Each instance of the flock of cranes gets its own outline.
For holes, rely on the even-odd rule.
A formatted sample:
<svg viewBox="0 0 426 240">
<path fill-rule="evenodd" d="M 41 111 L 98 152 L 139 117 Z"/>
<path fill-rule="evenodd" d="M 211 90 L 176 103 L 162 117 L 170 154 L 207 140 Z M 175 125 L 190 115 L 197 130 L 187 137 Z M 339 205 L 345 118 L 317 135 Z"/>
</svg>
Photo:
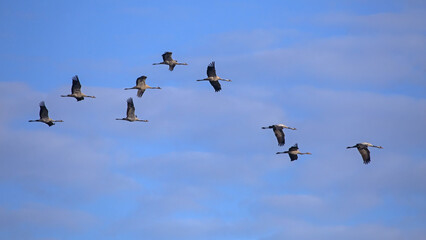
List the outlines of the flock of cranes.
<svg viewBox="0 0 426 240">
<path fill-rule="evenodd" d="M 275 124 L 277 125 L 273 125 L 266 127 L 262 127 L 262 129 L 273 129 L 275 135 L 279 146 L 284 146 L 285 142 L 285 134 L 283 130 L 285 127 L 285 129 L 296 130 L 296 128 L 289 127 L 283 124 Z M 356 147 L 360 153 L 362 157 L 364 164 L 368 164 L 370 161 L 370 152 L 367 147 L 374 147 L 382 149 L 384 147 L 378 146 L 376 146 L 370 143 L 364 142 L 363 143 L 359 143 L 353 146 L 348 146 L 347 149 Z M 304 155 L 306 154 L 311 155 L 311 153 L 309 152 L 303 153 L 299 151 L 298 145 L 296 142 L 296 144 L 291 147 L 290 147 L 288 151 L 280 152 L 275 153 L 277 154 L 281 154 L 288 153 L 289 156 L 291 161 L 294 161 L 298 159 L 298 154 L 300 155 Z"/>
<path fill-rule="evenodd" d="M 207 66 L 207 78 L 196 80 L 197 81 L 209 81 L 216 93 L 222 89 L 219 80 L 224 81 L 231 82 L 231 79 L 223 79 L 216 75 L 215 62 L 213 61 Z M 95 96 L 84 95 L 81 91 L 81 84 L 77 75 L 75 75 L 72 80 L 71 94 L 65 95 L 61 95 L 61 97 L 72 97 L 81 102 L 85 98 L 95 98 Z M 277 124 L 266 127 L 262 127 L 262 129 L 272 129 L 276 137 L 279 146 L 285 146 L 285 135 L 283 129 L 297 130 L 295 128 L 289 127 L 283 124 Z M 364 164 L 368 164 L 370 161 L 370 152 L 368 147 L 383 148 L 383 147 L 374 145 L 370 143 L 364 142 L 362 143 L 358 143 L 353 146 L 348 146 L 347 149 L 352 148 L 357 148 L 362 157 Z M 55 125 L 55 122 L 63 122 L 63 120 L 54 120 L 49 117 L 47 108 L 44 101 L 39 103 L 40 109 L 39 115 L 41 119 L 33 120 L 29 120 L 29 122 L 41 122 L 47 124 L 49 127 Z M 132 97 L 127 99 L 127 110 L 125 118 L 116 118 L 116 120 L 123 120 L 131 122 L 148 122 L 148 120 L 137 119 L 139 118 L 135 114 L 135 108 Z M 147 76 L 142 76 L 136 79 L 136 85 L 133 87 L 123 89 L 126 90 L 137 89 L 137 97 L 142 97 L 146 89 L 162 89 L 159 87 L 152 87 L 146 84 Z M 169 66 L 169 70 L 173 71 L 176 65 L 189 65 L 186 63 L 180 63 L 172 58 L 172 52 L 165 52 L 162 56 L 164 62 L 157 63 L 153 63 L 153 65 L 158 65 L 163 64 Z M 287 153 L 292 161 L 298 160 L 298 155 L 312 154 L 309 152 L 303 153 L 299 151 L 298 144 L 296 143 L 286 151 L 282 152 L 278 152 L 275 154 L 283 154 Z"/>
</svg>

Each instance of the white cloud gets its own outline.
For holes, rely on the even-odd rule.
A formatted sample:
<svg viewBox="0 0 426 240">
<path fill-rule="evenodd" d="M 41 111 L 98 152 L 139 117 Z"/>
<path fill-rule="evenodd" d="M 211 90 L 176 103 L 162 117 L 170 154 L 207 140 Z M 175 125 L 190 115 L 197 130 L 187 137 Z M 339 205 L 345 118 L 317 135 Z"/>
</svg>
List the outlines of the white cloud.
<svg viewBox="0 0 426 240">
<path fill-rule="evenodd" d="M 314 22 L 327 26 L 336 26 L 348 28 L 352 30 L 357 30 L 357 33 L 362 32 L 367 32 L 375 34 L 382 33 L 394 33 L 401 34 L 425 32 L 426 31 L 426 27 L 419 23 L 425 21 L 425 11 L 421 8 L 412 8 L 399 12 L 385 12 L 365 15 L 343 14 L 329 14 L 325 16 L 318 17 Z"/>
<path fill-rule="evenodd" d="M 37 238 L 37 236 L 42 236 L 46 237 L 54 235 L 45 233 L 61 232 L 62 234 L 73 235 L 82 234 L 95 226 L 98 221 L 96 217 L 83 211 L 77 210 L 71 210 L 68 208 L 61 208 L 43 205 L 44 204 L 27 204 L 16 209 L 8 209 L 0 208 L 0 228 L 3 236 L 7 236 L 10 239 L 15 239 L 16 236 L 20 239 L 47 239 L 45 238 Z"/>
</svg>

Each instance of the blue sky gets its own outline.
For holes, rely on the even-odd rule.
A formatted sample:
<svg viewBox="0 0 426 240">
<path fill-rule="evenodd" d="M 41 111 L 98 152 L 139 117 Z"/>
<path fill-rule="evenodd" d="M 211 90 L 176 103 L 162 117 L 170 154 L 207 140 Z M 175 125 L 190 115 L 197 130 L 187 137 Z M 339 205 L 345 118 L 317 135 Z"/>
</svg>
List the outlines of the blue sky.
<svg viewBox="0 0 426 240">
<path fill-rule="evenodd" d="M 426 110 L 426 26 L 426 4 L 421 1 L 182 1 L 90 1 L 0 1 L 1 118 L 0 124 L 0 239 L 369 239 L 426 239 L 426 174 Z M 205 77 L 206 66 L 215 60 L 218 75 L 234 81 L 222 83 L 222 91 L 216 94 L 208 82 L 194 81 Z M 70 92 L 71 77 L 79 74 L 83 92 L 98 97 L 80 102 L 59 96 Z M 371 149 L 372 163 L 364 166 L 358 151 L 344 148 L 364 140 L 385 148 Z M 260 127 L 282 122 L 299 130 L 286 132 L 286 146 L 278 147 L 272 131 Z M 134 91 L 123 91 L 142 75 L 148 76 L 147 83 L 152 86 L 161 86 L 162 90 L 148 90 L 140 100 Z M 45 101 L 51 118 L 65 120 L 52 127 L 27 121 L 38 117 L 39 101 Z M 113 120 L 125 116 L 127 97 L 134 97 L 137 115 L 149 123 L 131 123 Z M 172 51 L 174 58 L 189 65 L 176 67 L 172 73 L 164 66 L 153 66 L 165 51 Z M 302 152 L 313 152 L 291 163 L 286 155 L 275 155 L 297 142 Z"/>
</svg>

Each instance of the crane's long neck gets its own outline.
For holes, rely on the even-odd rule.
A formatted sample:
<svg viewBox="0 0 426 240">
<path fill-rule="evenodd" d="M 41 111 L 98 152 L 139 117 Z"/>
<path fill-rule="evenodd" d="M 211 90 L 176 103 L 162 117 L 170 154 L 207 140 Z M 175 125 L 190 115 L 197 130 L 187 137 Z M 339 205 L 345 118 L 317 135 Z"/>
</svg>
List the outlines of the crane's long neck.
<svg viewBox="0 0 426 240">
<path fill-rule="evenodd" d="M 288 127 L 285 128 L 292 130 L 296 130 L 296 128 Z"/>
<path fill-rule="evenodd" d="M 37 119 L 39 120 L 29 120 L 29 122 L 41 122 L 41 120 Z"/>
<path fill-rule="evenodd" d="M 229 79 L 225 79 L 219 78 L 218 80 L 231 82 L 231 80 Z"/>
<path fill-rule="evenodd" d="M 69 94 L 67 95 L 61 95 L 61 97 L 74 97 L 74 96 Z"/>
<path fill-rule="evenodd" d="M 303 155 L 307 154 L 310 155 L 312 154 L 309 152 L 304 153 L 298 152 L 298 154 Z"/>
<path fill-rule="evenodd" d="M 347 149 L 352 148 L 358 147 L 356 145 L 354 146 L 348 146 Z"/>
<path fill-rule="evenodd" d="M 153 63 L 153 65 L 154 65 L 167 64 L 165 62 L 162 62 L 158 63 Z"/>
<path fill-rule="evenodd" d="M 198 81 L 209 81 L 211 79 L 205 78 L 203 79 L 195 80 Z"/>
</svg>

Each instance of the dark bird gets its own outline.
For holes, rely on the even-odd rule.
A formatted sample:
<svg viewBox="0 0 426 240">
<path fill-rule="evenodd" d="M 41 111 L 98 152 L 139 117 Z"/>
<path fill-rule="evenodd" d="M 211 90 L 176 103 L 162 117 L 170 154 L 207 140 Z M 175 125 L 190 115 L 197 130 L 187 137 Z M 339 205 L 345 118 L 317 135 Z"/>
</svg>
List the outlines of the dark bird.
<svg viewBox="0 0 426 240">
<path fill-rule="evenodd" d="M 298 159 L 298 154 L 302 155 L 307 154 L 311 155 L 312 154 L 308 152 L 304 153 L 301 153 L 299 150 L 297 142 L 294 146 L 290 147 L 288 151 L 280 152 L 275 153 L 277 154 L 281 154 L 288 153 L 289 157 L 290 157 L 291 161 L 294 161 Z"/>
<path fill-rule="evenodd" d="M 366 164 L 367 164 L 371 161 L 370 156 L 370 152 L 368 148 L 369 147 L 374 147 L 382 149 L 384 147 L 379 146 L 376 146 L 370 143 L 364 142 L 362 143 L 357 143 L 356 145 L 347 147 L 347 149 L 351 148 L 355 148 L 356 147 L 361 155 L 363 159 L 363 163 Z"/>
<path fill-rule="evenodd" d="M 169 65 L 169 70 L 172 71 L 176 65 L 189 65 L 186 63 L 178 63 L 178 61 L 173 59 L 172 56 L 172 52 L 164 52 L 166 53 L 162 54 L 163 62 L 157 63 L 153 63 L 153 65 L 158 65 L 162 64 Z"/>
<path fill-rule="evenodd" d="M 29 122 L 42 122 L 46 124 L 50 127 L 51 126 L 56 124 L 53 122 L 63 122 L 63 120 L 52 120 L 48 115 L 48 111 L 45 105 L 44 101 L 43 101 L 39 103 L 40 108 L 40 112 L 39 113 L 40 119 L 36 120 L 29 120 Z"/>
<path fill-rule="evenodd" d="M 283 130 L 284 128 L 294 130 L 296 130 L 296 128 L 292 128 L 287 126 L 283 124 L 275 124 L 277 125 L 273 125 L 266 127 L 262 127 L 262 129 L 268 129 L 272 128 L 277 139 L 278 143 L 279 146 L 283 146 L 285 143 L 285 135 Z"/>
<path fill-rule="evenodd" d="M 71 94 L 65 95 L 61 95 L 61 97 L 73 97 L 78 101 L 84 100 L 84 97 L 95 98 L 95 96 L 90 96 L 86 95 L 81 92 L 81 85 L 79 79 L 77 75 L 75 75 L 72 79 L 72 81 Z"/>
<path fill-rule="evenodd" d="M 126 118 L 116 118 L 116 120 L 125 120 L 131 122 L 137 121 L 142 122 L 148 122 L 148 120 L 144 120 L 138 119 L 136 115 L 135 114 L 135 109 L 134 105 L 133 100 L 132 98 L 128 98 L 127 101 L 127 107 Z"/>
<path fill-rule="evenodd" d="M 231 82 L 231 80 L 229 79 L 223 79 L 217 76 L 216 73 L 215 67 L 215 63 L 214 61 L 210 63 L 207 68 L 207 76 L 209 77 L 202 79 L 196 81 L 209 81 L 215 90 L 215 92 L 219 92 L 221 90 L 221 86 L 218 80 Z"/>
<path fill-rule="evenodd" d="M 147 78 L 146 76 L 142 76 L 138 78 L 137 78 L 136 82 L 136 86 L 135 86 L 131 88 L 126 88 L 123 90 L 138 89 L 137 95 L 138 97 L 142 97 L 146 89 L 162 89 L 159 87 L 151 87 L 145 83 L 145 82 Z"/>
</svg>

